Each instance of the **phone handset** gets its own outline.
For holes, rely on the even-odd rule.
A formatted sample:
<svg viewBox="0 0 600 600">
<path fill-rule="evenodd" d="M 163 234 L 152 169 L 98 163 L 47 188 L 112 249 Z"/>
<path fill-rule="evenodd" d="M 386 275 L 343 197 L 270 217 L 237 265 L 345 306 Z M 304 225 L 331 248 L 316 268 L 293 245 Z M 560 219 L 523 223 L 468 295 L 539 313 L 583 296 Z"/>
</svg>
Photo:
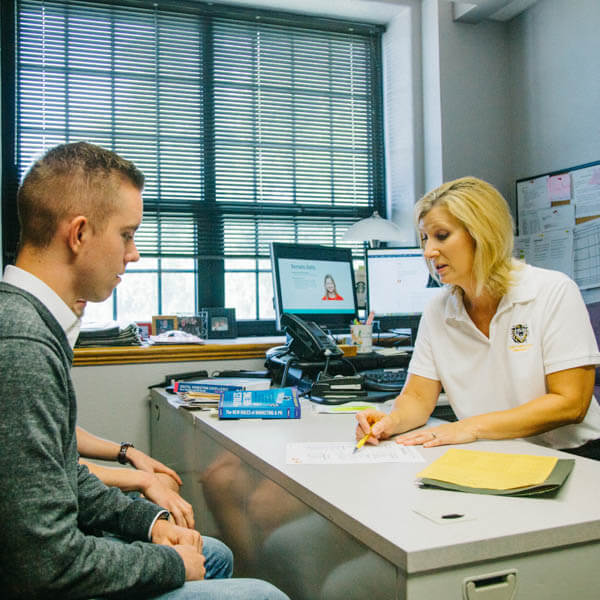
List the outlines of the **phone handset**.
<svg viewBox="0 0 600 600">
<path fill-rule="evenodd" d="M 292 337 L 289 347 L 290 351 L 295 354 L 298 358 L 306 360 L 320 360 L 333 357 L 342 356 L 343 352 L 337 345 L 334 339 L 319 327 L 315 322 L 305 321 L 296 315 L 289 313 L 283 313 L 281 317 L 281 324 L 284 331 Z"/>
</svg>

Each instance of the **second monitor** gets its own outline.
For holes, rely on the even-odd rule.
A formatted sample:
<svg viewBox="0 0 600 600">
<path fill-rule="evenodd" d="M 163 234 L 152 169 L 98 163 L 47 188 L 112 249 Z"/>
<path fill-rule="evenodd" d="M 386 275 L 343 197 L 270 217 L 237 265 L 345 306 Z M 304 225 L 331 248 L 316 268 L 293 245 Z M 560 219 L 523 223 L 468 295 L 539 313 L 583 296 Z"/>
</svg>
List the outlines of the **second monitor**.
<svg viewBox="0 0 600 600">
<path fill-rule="evenodd" d="M 430 276 L 421 248 L 367 248 L 367 291 L 369 311 L 373 312 L 381 330 L 400 329 L 411 329 L 413 344 L 422 312 L 429 300 L 440 291 L 439 284 Z"/>
</svg>

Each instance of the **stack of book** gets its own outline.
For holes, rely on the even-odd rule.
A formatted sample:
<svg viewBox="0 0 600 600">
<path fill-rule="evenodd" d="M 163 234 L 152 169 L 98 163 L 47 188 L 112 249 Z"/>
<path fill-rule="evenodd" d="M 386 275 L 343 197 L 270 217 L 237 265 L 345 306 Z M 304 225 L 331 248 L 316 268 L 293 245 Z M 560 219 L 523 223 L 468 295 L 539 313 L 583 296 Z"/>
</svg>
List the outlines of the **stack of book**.
<svg viewBox="0 0 600 600">
<path fill-rule="evenodd" d="M 301 412 L 297 387 L 270 388 L 270 380 L 257 378 L 224 378 L 222 379 L 208 379 L 193 381 L 175 381 L 173 388 L 178 398 L 178 405 L 188 408 L 217 408 L 220 419 L 261 418 L 265 419 L 300 418 Z"/>
<path fill-rule="evenodd" d="M 228 392 L 246 390 L 265 390 L 270 388 L 271 380 L 267 378 L 209 378 L 189 381 L 175 381 L 173 387 L 173 391 L 177 394 L 180 405 L 187 408 L 217 408 L 222 393 Z"/>
</svg>

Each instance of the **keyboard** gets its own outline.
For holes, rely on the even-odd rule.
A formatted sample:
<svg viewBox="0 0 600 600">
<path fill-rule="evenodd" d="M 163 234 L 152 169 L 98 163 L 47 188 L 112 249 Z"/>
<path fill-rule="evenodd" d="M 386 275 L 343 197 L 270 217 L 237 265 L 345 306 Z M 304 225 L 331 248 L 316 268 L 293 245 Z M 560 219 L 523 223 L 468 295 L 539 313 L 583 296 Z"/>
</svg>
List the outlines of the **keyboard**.
<svg viewBox="0 0 600 600">
<path fill-rule="evenodd" d="M 377 369 L 362 371 L 361 373 L 364 377 L 366 389 L 376 391 L 401 391 L 407 378 L 407 372 L 405 368 L 394 368 L 392 369 Z"/>
</svg>

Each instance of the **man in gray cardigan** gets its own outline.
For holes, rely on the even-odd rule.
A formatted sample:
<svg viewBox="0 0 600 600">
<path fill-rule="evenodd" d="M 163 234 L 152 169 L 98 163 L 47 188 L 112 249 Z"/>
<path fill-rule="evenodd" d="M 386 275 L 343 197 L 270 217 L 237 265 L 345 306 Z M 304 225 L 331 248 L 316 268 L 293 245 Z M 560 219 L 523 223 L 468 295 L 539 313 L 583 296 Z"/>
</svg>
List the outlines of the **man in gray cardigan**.
<svg viewBox="0 0 600 600">
<path fill-rule="evenodd" d="M 0 286 L 0 491 L 3 536 L 0 546 L 0 587 L 4 598 L 155 598 L 168 591 L 168 599 L 286 599 L 285 595 L 269 584 L 257 580 L 231 579 L 232 559 L 229 549 L 222 543 L 170 522 L 168 512 L 149 501 L 129 499 L 116 488 L 108 488 L 78 462 L 76 435 L 76 400 L 70 373 L 73 346 L 86 302 L 104 301 L 119 282 L 128 262 L 140 259 L 133 238 L 141 221 L 143 176 L 133 164 L 102 148 L 83 142 L 58 146 L 45 154 L 28 172 L 18 192 L 21 244 L 15 266 L 8 266 Z M 109 532 L 120 539 L 99 536 L 98 531 Z"/>
</svg>

